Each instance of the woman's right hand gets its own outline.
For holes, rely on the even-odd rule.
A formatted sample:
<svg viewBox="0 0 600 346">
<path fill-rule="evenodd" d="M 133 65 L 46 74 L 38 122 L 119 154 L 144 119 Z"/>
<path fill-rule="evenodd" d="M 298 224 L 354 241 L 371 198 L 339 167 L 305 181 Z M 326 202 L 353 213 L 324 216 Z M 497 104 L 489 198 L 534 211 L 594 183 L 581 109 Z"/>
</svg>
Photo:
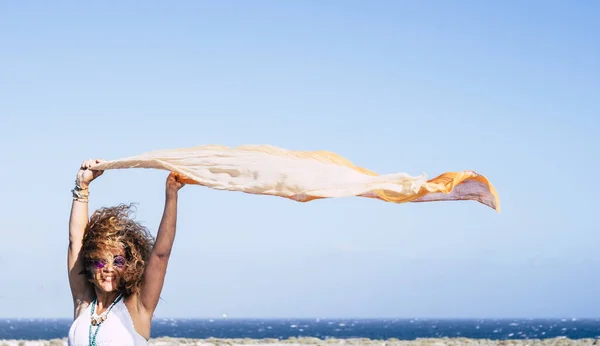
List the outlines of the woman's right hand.
<svg viewBox="0 0 600 346">
<path fill-rule="evenodd" d="M 81 166 L 77 174 L 77 183 L 80 187 L 84 189 L 88 187 L 91 182 L 99 176 L 105 172 L 102 170 L 91 170 L 90 168 L 103 162 L 106 160 L 100 159 L 91 159 L 82 162 Z"/>
</svg>

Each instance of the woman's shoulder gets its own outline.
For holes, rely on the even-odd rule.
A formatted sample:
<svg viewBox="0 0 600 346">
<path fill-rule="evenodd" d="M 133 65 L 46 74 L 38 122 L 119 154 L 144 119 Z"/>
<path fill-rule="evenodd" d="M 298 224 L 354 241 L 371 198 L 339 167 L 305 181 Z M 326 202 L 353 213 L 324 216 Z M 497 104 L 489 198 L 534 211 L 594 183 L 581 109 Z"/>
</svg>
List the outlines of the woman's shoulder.
<svg viewBox="0 0 600 346">
<path fill-rule="evenodd" d="M 80 317 L 82 313 L 83 313 L 89 309 L 91 302 L 91 300 L 81 299 L 76 299 L 75 302 L 75 308 L 74 319 L 76 319 Z"/>
</svg>

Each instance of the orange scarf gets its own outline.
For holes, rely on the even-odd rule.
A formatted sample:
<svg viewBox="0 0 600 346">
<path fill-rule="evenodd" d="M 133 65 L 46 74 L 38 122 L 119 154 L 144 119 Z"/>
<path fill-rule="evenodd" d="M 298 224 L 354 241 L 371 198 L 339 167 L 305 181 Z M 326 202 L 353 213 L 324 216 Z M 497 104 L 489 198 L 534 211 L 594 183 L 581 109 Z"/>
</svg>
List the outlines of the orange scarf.
<svg viewBox="0 0 600 346">
<path fill-rule="evenodd" d="M 303 202 L 324 198 L 335 198 L 353 196 L 372 198 L 394 203 L 463 200 L 475 200 L 499 212 L 500 208 L 497 192 L 487 178 L 473 171 L 447 172 L 429 180 L 424 176 L 411 176 L 405 173 L 398 173 L 381 175 L 355 165 L 339 155 L 326 151 L 296 151 L 283 149 L 267 145 L 248 145 L 232 148 L 216 145 L 206 145 L 197 147 L 154 151 L 136 156 L 104 162 L 93 168 L 99 170 L 138 168 L 153 168 L 176 172 L 186 177 L 182 182 L 189 184 L 196 184 L 216 189 L 277 196 Z"/>
</svg>

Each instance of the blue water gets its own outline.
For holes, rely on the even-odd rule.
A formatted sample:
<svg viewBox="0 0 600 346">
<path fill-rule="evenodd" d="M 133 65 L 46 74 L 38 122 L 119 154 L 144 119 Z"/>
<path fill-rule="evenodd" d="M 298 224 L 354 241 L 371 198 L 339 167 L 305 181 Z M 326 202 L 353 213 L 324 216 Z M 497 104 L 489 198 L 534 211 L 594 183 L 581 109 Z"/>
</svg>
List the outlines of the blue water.
<svg viewBox="0 0 600 346">
<path fill-rule="evenodd" d="M 156 319 L 153 323 L 152 337 L 166 336 L 196 338 L 251 338 L 256 339 L 267 338 L 286 339 L 290 337 L 345 338 L 359 338 L 382 339 L 394 338 L 405 340 L 428 337 L 458 337 L 496 339 L 541 339 L 557 337 L 564 337 L 572 339 L 591 338 L 600 338 L 600 319 L 543 319 L 513 320 L 508 319 L 492 320 L 446 320 L 424 319 L 219 319 L 215 320 L 205 319 Z M 42 339 L 63 338 L 67 336 L 71 321 L 64 319 L 1 319 L 0 324 L 0 339 Z"/>
</svg>

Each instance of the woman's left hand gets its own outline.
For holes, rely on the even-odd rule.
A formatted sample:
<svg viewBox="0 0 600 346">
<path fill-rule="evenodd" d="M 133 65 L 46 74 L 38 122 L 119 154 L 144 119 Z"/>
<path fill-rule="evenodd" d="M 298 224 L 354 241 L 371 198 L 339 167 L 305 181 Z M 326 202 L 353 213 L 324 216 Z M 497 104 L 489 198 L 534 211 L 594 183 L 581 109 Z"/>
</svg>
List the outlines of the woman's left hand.
<svg viewBox="0 0 600 346">
<path fill-rule="evenodd" d="M 178 192 L 185 184 L 180 181 L 181 176 L 180 174 L 175 172 L 171 172 L 167 178 L 166 183 L 166 188 L 167 192 Z"/>
</svg>

